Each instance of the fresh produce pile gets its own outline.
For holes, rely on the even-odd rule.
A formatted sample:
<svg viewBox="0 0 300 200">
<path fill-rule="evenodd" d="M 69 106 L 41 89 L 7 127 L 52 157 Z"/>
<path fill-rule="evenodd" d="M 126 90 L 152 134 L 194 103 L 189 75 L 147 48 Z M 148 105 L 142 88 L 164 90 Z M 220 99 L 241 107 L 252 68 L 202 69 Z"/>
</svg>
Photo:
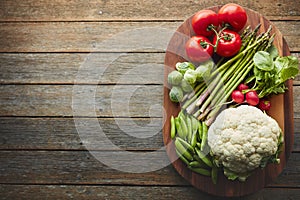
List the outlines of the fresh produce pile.
<svg viewBox="0 0 300 200">
<path fill-rule="evenodd" d="M 239 179 L 244 182 L 254 169 L 258 167 L 264 167 L 271 162 L 279 163 L 279 154 L 283 141 L 282 132 L 276 121 L 266 114 L 266 110 L 270 109 L 271 105 L 269 99 L 273 95 L 284 93 L 286 89 L 285 82 L 298 74 L 298 59 L 293 56 L 279 56 L 277 48 L 273 44 L 274 36 L 271 25 L 265 33 L 259 33 L 260 23 L 253 30 L 249 27 L 245 27 L 247 20 L 247 13 L 242 7 L 236 4 L 231 3 L 223 6 L 217 13 L 211 10 L 202 10 L 193 15 L 191 24 L 195 34 L 191 36 L 184 46 L 188 59 L 184 62 L 178 62 L 174 70 L 168 74 L 168 82 L 171 88 L 169 94 L 170 100 L 181 105 L 181 110 L 177 116 L 171 116 L 171 137 L 174 142 L 177 154 L 182 161 L 193 171 L 206 176 L 211 176 L 213 182 L 217 183 L 217 175 L 219 171 L 223 171 L 226 177 L 231 180 Z M 224 146 L 230 147 L 221 149 L 211 148 Z M 231 166 L 238 166 L 242 165 L 239 170 Z M 218 138 L 213 136 L 218 131 Z M 266 122 L 274 125 L 269 127 Z M 271 142 L 266 138 L 272 138 Z M 231 109 L 236 109 L 233 113 Z"/>
</svg>

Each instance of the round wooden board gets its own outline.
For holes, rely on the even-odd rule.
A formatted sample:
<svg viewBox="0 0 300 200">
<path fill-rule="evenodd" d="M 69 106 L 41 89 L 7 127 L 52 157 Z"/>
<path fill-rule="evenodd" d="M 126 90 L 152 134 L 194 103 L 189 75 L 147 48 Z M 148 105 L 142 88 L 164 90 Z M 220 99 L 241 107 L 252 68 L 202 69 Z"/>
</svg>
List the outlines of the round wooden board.
<svg viewBox="0 0 300 200">
<path fill-rule="evenodd" d="M 185 61 L 184 45 L 187 39 L 194 34 L 191 25 L 192 16 L 180 25 L 170 41 L 165 56 L 164 84 L 164 106 L 165 110 L 163 136 L 166 147 L 167 153 L 174 167 L 180 175 L 184 177 L 188 181 L 195 187 L 203 191 L 213 195 L 230 197 L 235 196 L 243 196 L 257 191 L 263 188 L 273 181 L 282 171 L 291 152 L 293 141 L 293 107 L 292 80 L 287 81 L 288 90 L 285 94 L 275 96 L 271 98 L 272 107 L 268 113 L 270 115 L 277 121 L 284 132 L 285 143 L 284 141 L 283 151 L 280 156 L 281 161 L 280 164 L 270 164 L 264 169 L 256 169 L 253 173 L 245 182 L 235 181 L 230 181 L 224 176 L 222 172 L 219 173 L 217 184 L 213 184 L 210 177 L 206 177 L 193 172 L 187 168 L 185 164 L 177 157 L 174 145 L 170 136 L 170 119 L 171 115 L 177 116 L 177 115 L 180 110 L 180 105 L 171 102 L 168 95 L 169 89 L 167 82 L 167 76 L 169 72 L 175 69 L 175 64 L 181 61 Z M 260 14 L 252 10 L 245 8 L 248 16 L 247 26 L 250 25 L 254 29 L 260 22 L 261 26 L 259 32 L 265 32 L 272 24 L 272 33 L 276 34 L 274 41 L 274 45 L 278 48 L 279 54 L 285 56 L 290 54 L 289 49 L 282 35 L 274 25 Z M 217 12 L 219 10 L 220 6 L 208 8 Z"/>
</svg>

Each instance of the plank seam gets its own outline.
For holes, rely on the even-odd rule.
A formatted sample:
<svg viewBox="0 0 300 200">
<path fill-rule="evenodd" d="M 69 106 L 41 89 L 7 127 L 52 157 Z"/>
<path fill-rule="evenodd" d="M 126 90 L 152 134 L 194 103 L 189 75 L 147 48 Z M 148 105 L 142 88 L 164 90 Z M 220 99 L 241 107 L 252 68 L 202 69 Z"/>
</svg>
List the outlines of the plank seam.
<svg viewBox="0 0 300 200">
<path fill-rule="evenodd" d="M 118 184 L 114 183 L 103 183 L 99 184 L 93 183 L 15 183 L 9 182 L 11 183 L 0 182 L 0 185 L 4 185 L 23 186 L 86 186 L 97 187 L 101 186 L 108 187 L 118 187 L 122 186 L 127 187 L 161 187 L 159 188 L 166 187 L 185 187 L 194 188 L 193 186 L 187 183 L 187 184 L 175 185 L 167 184 L 149 184 L 145 185 L 139 184 L 133 184 L 125 183 L 127 184 L 122 183 Z M 263 189 L 292 189 L 296 190 L 300 189 L 300 186 L 289 186 L 277 185 L 279 186 L 274 185 L 272 186 L 267 186 Z"/>
<path fill-rule="evenodd" d="M 74 23 L 78 22 L 79 23 L 83 22 L 88 23 L 102 22 L 106 23 L 117 22 L 143 22 L 147 23 L 152 22 L 182 22 L 186 19 L 162 19 L 164 18 L 158 19 L 151 19 L 147 18 L 137 19 L 132 19 L 128 18 L 124 19 L 116 18 L 118 19 L 98 19 L 100 20 L 95 19 L 91 20 L 92 19 L 83 19 L 79 20 L 77 19 L 71 20 L 73 19 L 49 20 L 0 20 L 0 23 L 70 23 Z M 283 21 L 288 22 L 298 21 L 300 20 L 300 16 L 287 16 L 289 17 L 283 16 L 265 16 L 266 18 L 272 22 L 279 22 Z"/>
</svg>

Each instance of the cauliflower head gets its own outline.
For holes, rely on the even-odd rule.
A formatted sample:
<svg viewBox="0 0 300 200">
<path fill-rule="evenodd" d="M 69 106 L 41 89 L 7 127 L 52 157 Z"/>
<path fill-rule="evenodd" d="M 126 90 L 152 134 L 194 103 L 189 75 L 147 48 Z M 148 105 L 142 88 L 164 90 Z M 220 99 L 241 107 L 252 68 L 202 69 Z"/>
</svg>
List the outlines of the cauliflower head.
<svg viewBox="0 0 300 200">
<path fill-rule="evenodd" d="M 237 178 L 243 182 L 250 175 L 252 171 L 260 166 L 263 167 L 269 162 L 271 158 L 278 160 L 279 148 L 282 143 L 282 132 L 277 122 L 269 116 L 256 107 L 246 105 L 242 105 L 235 108 L 227 108 L 220 113 L 214 122 L 209 128 L 208 133 L 208 144 L 211 150 L 211 153 L 214 158 L 216 165 L 223 167 L 225 176 L 233 180 Z"/>
</svg>

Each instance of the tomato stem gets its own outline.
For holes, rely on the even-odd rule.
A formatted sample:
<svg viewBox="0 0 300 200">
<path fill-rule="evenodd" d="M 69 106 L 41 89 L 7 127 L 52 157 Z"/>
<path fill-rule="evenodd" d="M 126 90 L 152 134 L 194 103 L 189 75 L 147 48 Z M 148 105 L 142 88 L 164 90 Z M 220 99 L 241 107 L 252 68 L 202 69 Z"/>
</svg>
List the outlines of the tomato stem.
<svg viewBox="0 0 300 200">
<path fill-rule="evenodd" d="M 219 42 L 221 39 L 230 40 L 232 39 L 232 36 L 228 34 L 224 34 L 224 36 L 221 36 L 224 30 L 225 30 L 229 27 L 227 26 L 224 27 L 218 32 L 211 24 L 210 28 L 211 26 L 210 30 L 211 30 L 215 33 L 216 37 L 217 37 L 216 42 L 215 44 L 210 44 L 213 46 L 214 50 L 215 53 L 217 50 L 217 49 Z"/>
<path fill-rule="evenodd" d="M 207 45 L 210 45 L 210 43 L 204 41 L 200 41 L 200 44 L 203 49 L 206 49 Z"/>
</svg>

